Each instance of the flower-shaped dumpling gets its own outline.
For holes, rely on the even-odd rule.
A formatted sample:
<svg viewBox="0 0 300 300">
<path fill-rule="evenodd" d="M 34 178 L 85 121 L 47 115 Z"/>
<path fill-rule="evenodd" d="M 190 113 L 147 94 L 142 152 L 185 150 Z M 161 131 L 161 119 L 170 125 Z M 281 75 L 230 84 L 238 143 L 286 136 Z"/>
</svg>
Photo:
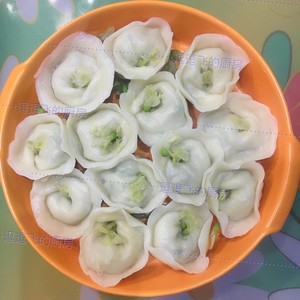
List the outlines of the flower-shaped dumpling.
<svg viewBox="0 0 300 300">
<path fill-rule="evenodd" d="M 17 126 L 14 139 L 9 148 L 9 152 L 8 163 L 14 170 L 18 174 L 34 180 L 50 175 L 59 174 L 66 174 L 71 173 L 75 165 L 75 159 L 70 153 L 70 148 L 67 141 L 65 122 L 57 116 L 50 116 L 45 113 L 30 116 L 26 118 Z"/>
<path fill-rule="evenodd" d="M 168 59 L 170 53 L 172 42 L 173 33 L 169 25 L 164 19 L 154 17 L 145 22 L 135 21 L 121 28 L 104 40 L 103 46 L 104 50 L 111 58 L 114 63 L 116 71 L 127 79 L 147 79 L 152 76 L 161 69 Z"/>
<path fill-rule="evenodd" d="M 83 116 L 79 116 L 69 117 L 67 121 L 67 130 L 70 146 L 70 150 L 81 165 L 85 168 L 92 168 L 96 167 L 107 168 L 111 168 L 118 163 L 120 159 L 134 152 L 137 148 L 137 126 L 135 120 L 127 113 L 121 110 L 117 104 L 109 103 L 104 103 L 95 111 Z"/>
<path fill-rule="evenodd" d="M 148 251 L 150 242 L 150 230 L 146 225 L 119 208 L 107 207 L 95 209 L 90 218 L 90 224 L 84 235 L 80 241 L 80 248 L 79 261 L 82 269 L 88 275 L 98 284 L 104 287 L 113 286 L 120 282 L 122 279 L 127 277 L 143 268 L 147 263 L 149 255 Z"/>
<path fill-rule="evenodd" d="M 202 180 L 205 172 L 217 161 L 223 160 L 224 154 L 220 144 L 217 140 L 210 137 L 195 129 L 182 128 L 173 131 L 169 131 L 165 133 L 160 141 L 152 146 L 151 152 L 156 171 L 165 181 L 166 186 L 165 191 L 171 199 L 177 202 L 193 204 L 198 206 L 202 205 L 205 200 L 205 194 L 202 188 Z"/>
<path fill-rule="evenodd" d="M 108 170 L 94 169 L 88 169 L 84 174 L 96 182 L 99 192 L 105 202 L 110 206 L 120 207 L 131 213 L 150 213 L 155 208 L 163 204 L 166 197 L 166 194 L 161 191 L 160 187 L 161 185 L 157 177 L 154 172 L 154 167 L 153 162 L 147 159 L 137 158 L 132 155 L 125 158 L 113 168 Z"/>
<path fill-rule="evenodd" d="M 51 236 L 62 239 L 73 239 L 81 237 L 87 228 L 88 224 L 88 217 L 93 210 L 101 205 L 102 200 L 93 181 L 89 180 L 85 175 L 75 168 L 73 172 L 67 175 L 56 175 L 50 176 L 45 179 L 34 181 L 30 196 L 32 210 L 37 223 L 44 230 Z"/>
<path fill-rule="evenodd" d="M 151 232 L 151 246 L 149 250 L 151 254 L 164 263 L 177 270 L 183 270 L 186 272 L 196 274 L 202 272 L 208 267 L 209 259 L 206 255 L 209 245 L 209 237 L 213 216 L 209 211 L 206 203 L 201 206 L 195 206 L 186 204 L 182 204 L 171 201 L 168 205 L 159 207 L 152 212 L 148 220 L 147 224 Z"/>
<path fill-rule="evenodd" d="M 120 106 L 134 116 L 139 126 L 139 136 L 143 142 L 149 146 L 160 140 L 163 134 L 167 130 L 171 130 L 183 127 L 192 128 L 192 120 L 189 114 L 186 100 L 181 94 L 177 87 L 177 83 L 172 74 L 168 72 L 159 72 L 147 80 L 132 80 L 129 84 L 128 92 L 120 95 Z"/>
<path fill-rule="evenodd" d="M 219 34 L 203 34 L 195 37 L 191 45 L 185 53 L 184 56 L 189 63 L 181 64 L 175 75 L 183 95 L 194 105 L 196 109 L 202 112 L 210 111 L 216 109 L 226 102 L 227 96 L 232 90 L 239 77 L 239 73 L 242 69 L 249 61 L 246 53 L 227 36 Z"/>
<path fill-rule="evenodd" d="M 199 116 L 197 128 L 209 135 L 218 139 L 223 147 L 226 161 L 231 162 L 235 161 L 239 162 L 264 159 L 272 156 L 276 148 L 276 143 L 278 134 L 277 121 L 267 106 L 254 100 L 248 95 L 236 92 L 229 93 L 227 103 L 215 111 L 203 113 Z"/>
<path fill-rule="evenodd" d="M 101 40 L 95 36 L 82 32 L 76 32 L 65 38 L 49 56 L 44 60 L 35 76 L 36 82 L 36 90 L 39 101 L 44 109 L 53 113 L 57 112 L 84 113 L 89 112 L 95 109 L 109 97 L 113 86 L 114 74 L 114 66 L 110 58 L 103 52 Z"/>
<path fill-rule="evenodd" d="M 211 211 L 217 218 L 220 224 L 223 235 L 228 238 L 244 235 L 256 225 L 260 219 L 259 209 L 259 205 L 262 194 L 263 184 L 265 173 L 263 168 L 259 163 L 253 162 L 248 162 L 241 165 L 237 164 L 230 164 L 223 162 L 219 162 L 212 167 L 205 175 L 203 181 L 203 186 L 208 192 L 207 202 Z"/>
</svg>

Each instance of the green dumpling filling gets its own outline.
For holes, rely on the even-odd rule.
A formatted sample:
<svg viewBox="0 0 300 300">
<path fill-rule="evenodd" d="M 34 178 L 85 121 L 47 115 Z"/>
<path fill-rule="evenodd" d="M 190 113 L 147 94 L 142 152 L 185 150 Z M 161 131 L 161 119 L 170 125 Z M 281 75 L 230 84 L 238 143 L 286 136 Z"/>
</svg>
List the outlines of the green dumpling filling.
<svg viewBox="0 0 300 300">
<path fill-rule="evenodd" d="M 175 144 L 178 144 L 174 142 L 166 145 L 161 149 L 161 152 L 160 152 L 163 157 L 170 158 L 173 162 L 174 164 L 187 162 L 189 159 L 189 157 L 190 155 L 188 150 L 182 147 L 180 147 Z"/>
<path fill-rule="evenodd" d="M 41 150 L 43 147 L 45 140 L 44 142 L 44 138 L 39 138 L 34 141 L 27 141 L 27 147 L 32 151 L 34 155 L 38 155 Z"/>
<path fill-rule="evenodd" d="M 101 148 L 106 152 L 112 151 L 118 148 L 120 144 L 122 141 L 122 130 L 119 128 L 94 128 L 93 132 L 92 133 L 94 137 L 94 145 Z"/>
<path fill-rule="evenodd" d="M 96 226 L 96 235 L 97 239 L 99 237 L 103 239 L 105 245 L 121 245 L 125 243 L 126 242 L 126 238 L 118 234 L 118 226 L 116 222 L 114 221 L 107 221 L 109 222 L 97 223 Z"/>
<path fill-rule="evenodd" d="M 233 115 L 232 117 L 234 125 L 238 132 L 242 132 L 249 131 L 250 129 L 250 125 L 248 121 L 241 117 L 234 114 Z"/>
<path fill-rule="evenodd" d="M 70 77 L 72 87 L 75 88 L 85 88 L 88 86 L 92 79 L 93 75 L 89 69 L 84 67 L 80 67 L 82 68 L 76 69 L 71 75 L 71 79 Z"/>
<path fill-rule="evenodd" d="M 179 234 L 184 237 L 185 237 L 191 234 L 197 227 L 197 222 L 196 217 L 193 212 L 188 210 L 185 210 L 181 212 L 181 218 L 179 221 L 180 224 L 179 229 Z"/>
<path fill-rule="evenodd" d="M 159 59 L 159 53 L 160 55 L 159 49 L 155 48 L 151 50 L 149 54 L 142 54 L 142 55 L 138 57 L 137 63 L 137 67 L 143 67 L 155 64 Z"/>
<path fill-rule="evenodd" d="M 231 194 L 232 191 L 230 190 L 223 189 L 219 189 L 218 192 L 218 200 L 221 201 L 228 200 L 226 199 L 230 198 Z"/>
<path fill-rule="evenodd" d="M 149 85 L 145 87 L 144 92 L 144 96 L 143 111 L 146 112 L 150 112 L 156 109 L 161 105 L 163 96 L 162 92 L 160 89 L 156 89 L 153 85 Z"/>
<path fill-rule="evenodd" d="M 201 79 L 202 84 L 205 89 L 207 89 L 212 86 L 213 82 L 213 72 L 211 67 L 205 65 L 201 65 L 200 67 Z"/>
<path fill-rule="evenodd" d="M 143 201 L 145 197 L 145 193 L 148 186 L 148 181 L 146 176 L 142 173 L 138 173 L 137 176 L 136 180 L 129 184 L 129 189 L 128 187 L 129 193 L 129 197 L 131 201 L 137 204 L 139 204 Z"/>
</svg>

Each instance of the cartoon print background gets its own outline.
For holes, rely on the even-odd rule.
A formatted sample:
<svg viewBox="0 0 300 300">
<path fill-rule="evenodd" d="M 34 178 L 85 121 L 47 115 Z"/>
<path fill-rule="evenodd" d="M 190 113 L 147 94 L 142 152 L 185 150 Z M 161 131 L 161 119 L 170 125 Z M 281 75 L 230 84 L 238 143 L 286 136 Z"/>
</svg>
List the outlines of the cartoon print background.
<svg viewBox="0 0 300 300">
<path fill-rule="evenodd" d="M 296 0 L 217 0 L 203 1 L 192 0 L 188 1 L 172 1 L 196 7 L 213 15 L 228 23 L 242 34 L 260 51 L 271 67 L 284 91 L 290 112 L 295 135 L 300 139 L 300 2 Z M 186 293 L 165 297 L 152 298 L 152 300 L 219 300 L 252 299 L 289 300 L 300 299 L 300 188 L 293 207 L 282 231 L 267 238 L 242 262 L 228 274 L 208 285 Z M 118 300 L 134 298 L 114 296 L 98 292 L 78 284 L 67 278 L 50 266 L 23 240 L 6 240 L 7 232 L 18 233 L 18 229 L 12 218 L 1 192 L 0 205 L 0 299 L 9 299 L 14 300 L 25 299 L 38 300 L 43 299 Z M 117 1 L 95 0 L 0 0 L 0 92 L 10 71 L 20 62 L 26 60 L 30 55 L 51 33 L 77 16 L 90 10 Z"/>
</svg>

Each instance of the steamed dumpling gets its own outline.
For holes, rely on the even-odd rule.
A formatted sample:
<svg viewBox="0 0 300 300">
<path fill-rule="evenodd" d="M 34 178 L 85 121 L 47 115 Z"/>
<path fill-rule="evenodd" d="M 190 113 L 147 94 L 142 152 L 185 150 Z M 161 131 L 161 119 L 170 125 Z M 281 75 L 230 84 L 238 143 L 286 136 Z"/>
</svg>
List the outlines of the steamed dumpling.
<svg viewBox="0 0 300 300">
<path fill-rule="evenodd" d="M 104 208 L 99 208 L 92 213 L 89 227 L 80 241 L 80 248 L 79 261 L 82 269 L 88 275 L 98 284 L 104 287 L 114 286 L 120 282 L 123 278 L 127 277 L 143 268 L 147 263 L 149 255 L 148 251 L 150 240 L 150 232 L 147 226 L 131 216 L 123 210 L 116 208 L 106 207 Z"/>
<path fill-rule="evenodd" d="M 152 76 L 161 69 L 166 62 L 170 53 L 173 33 L 168 23 L 164 20 L 160 18 L 150 18 L 147 22 L 135 21 L 123 27 L 115 32 L 105 39 L 103 46 L 105 51 L 111 58 L 115 66 L 116 72 L 128 79 L 147 79 Z"/>
<path fill-rule="evenodd" d="M 185 204 L 181 204 L 174 202 L 170 202 L 167 206 L 163 206 L 154 210 L 150 216 L 147 223 L 151 231 L 151 246 L 149 250 L 151 254 L 159 260 L 176 270 L 183 270 L 186 272 L 196 274 L 202 272 L 208 267 L 209 259 L 206 255 L 209 245 L 209 239 L 210 229 L 213 218 L 212 214 L 210 213 L 206 204 L 199 207 Z"/>
<path fill-rule="evenodd" d="M 93 210 L 101 205 L 102 200 L 97 191 L 95 184 L 86 176 L 75 168 L 72 173 L 63 176 L 53 175 L 41 180 L 34 181 L 30 195 L 32 211 L 38 225 L 50 235 L 56 238 L 65 239 L 73 239 L 81 237 L 87 228 L 88 224 L 88 217 Z"/>
<path fill-rule="evenodd" d="M 202 133 L 194 129 L 189 129 L 183 128 L 177 130 L 166 132 L 160 142 L 156 143 L 151 149 L 154 164 L 158 173 L 164 178 L 165 182 L 169 185 L 168 190 L 165 191 L 169 197 L 178 202 L 197 205 L 202 205 L 205 200 L 205 195 L 202 188 L 202 181 L 204 174 L 215 162 L 223 159 L 223 152 L 221 147 L 217 140 L 213 139 Z"/>
<path fill-rule="evenodd" d="M 203 113 L 199 117 L 197 127 L 205 133 L 218 139 L 222 144 L 225 154 L 225 160 L 230 161 L 247 161 L 264 159 L 272 156 L 276 148 L 277 134 L 277 122 L 267 106 L 254 100 L 248 95 L 235 92 L 229 95 L 227 103 L 216 111 Z"/>
<path fill-rule="evenodd" d="M 228 37 L 220 34 L 203 34 L 195 37 L 191 45 L 184 55 L 189 61 L 193 61 L 193 63 L 184 64 L 180 64 L 179 68 L 175 75 L 180 89 L 185 97 L 194 105 L 196 109 L 202 112 L 210 111 L 218 108 L 226 102 L 227 96 L 232 90 L 239 77 L 239 73 L 244 66 L 248 64 L 249 60 L 245 52 Z"/>
<path fill-rule="evenodd" d="M 45 113 L 29 116 L 22 121 L 16 128 L 15 137 L 9 148 L 9 153 L 8 162 L 17 174 L 21 175 L 33 180 L 42 178 L 49 175 L 58 174 L 66 174 L 71 173 L 75 165 L 75 159 L 70 153 L 70 148 L 67 142 L 65 125 L 64 121 L 55 115 L 51 116 Z"/>
<path fill-rule="evenodd" d="M 259 163 L 253 162 L 245 163 L 241 165 L 234 164 L 230 164 L 223 162 L 219 162 L 205 175 L 203 185 L 208 192 L 208 196 L 207 201 L 212 212 L 217 218 L 220 224 L 223 235 L 228 238 L 244 235 L 256 225 L 260 219 L 259 209 L 258 211 L 260 201 L 262 194 L 264 175 L 265 177 L 264 169 Z"/>
<path fill-rule="evenodd" d="M 57 47 L 43 62 L 35 76 L 36 82 L 36 90 L 39 101 L 44 109 L 49 112 L 55 113 L 56 106 L 63 110 L 59 112 L 86 113 L 95 109 L 109 97 L 113 86 L 114 74 L 114 66 L 108 55 L 102 51 L 102 43 L 100 39 L 93 35 L 82 32 L 77 32 L 70 35 L 62 41 Z"/>
<path fill-rule="evenodd" d="M 107 205 L 111 206 L 120 207 L 131 213 L 149 213 L 155 208 L 163 204 L 166 197 L 165 193 L 161 192 L 159 179 L 154 173 L 154 166 L 152 161 L 145 159 L 137 158 L 132 155 L 123 159 L 113 168 L 108 170 L 88 169 L 85 174 L 90 178 L 96 182 L 100 194 Z"/>
<path fill-rule="evenodd" d="M 120 159 L 134 152 L 137 147 L 137 126 L 135 121 L 130 115 L 123 111 L 122 112 L 117 104 L 107 103 L 101 105 L 99 109 L 85 116 L 70 118 L 67 121 L 67 130 L 72 152 L 75 157 L 82 166 L 86 168 L 92 168 L 97 167 L 106 168 L 110 168 L 117 164 Z"/>
<path fill-rule="evenodd" d="M 171 130 L 183 127 L 192 128 L 192 120 L 189 114 L 186 101 L 177 88 L 177 84 L 172 74 L 168 72 L 160 72 L 149 79 L 144 81 L 140 80 L 132 80 L 129 85 L 128 92 L 120 95 L 120 106 L 134 116 L 139 126 L 139 136 L 142 141 L 149 146 L 160 140 L 163 133 L 167 130 Z"/>
</svg>

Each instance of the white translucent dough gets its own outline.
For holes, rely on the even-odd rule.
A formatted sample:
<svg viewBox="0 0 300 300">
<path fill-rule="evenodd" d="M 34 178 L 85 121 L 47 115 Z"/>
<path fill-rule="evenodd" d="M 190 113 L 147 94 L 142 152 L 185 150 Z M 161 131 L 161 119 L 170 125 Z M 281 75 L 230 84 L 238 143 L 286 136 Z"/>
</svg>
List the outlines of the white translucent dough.
<svg viewBox="0 0 300 300">
<path fill-rule="evenodd" d="M 46 178 L 34 181 L 32 189 L 30 194 L 31 206 L 34 216 L 38 225 L 50 235 L 60 239 L 73 239 L 81 237 L 87 228 L 88 224 L 88 217 L 95 208 L 100 207 L 102 201 L 101 197 L 98 193 L 94 183 L 78 170 L 74 168 L 73 172 L 67 175 L 53 175 Z"/>
<path fill-rule="evenodd" d="M 88 229 L 80 241 L 80 247 L 79 262 L 84 272 L 88 275 L 98 284 L 104 287 L 114 286 L 119 283 L 122 279 L 127 277 L 143 268 L 147 263 L 149 255 L 148 251 L 150 242 L 150 232 L 148 227 L 144 224 L 131 216 L 122 209 L 110 207 L 103 207 L 94 211 L 90 219 L 90 224 Z"/>
<path fill-rule="evenodd" d="M 75 159 L 70 153 L 70 147 L 67 141 L 65 123 L 65 121 L 56 116 L 51 116 L 45 113 L 46 114 L 38 114 L 27 117 L 16 128 L 15 138 L 11 144 L 10 143 L 8 162 L 17 174 L 21 175 L 33 180 L 41 178 L 49 175 L 58 174 L 67 174 L 71 172 L 75 165 Z"/>
<path fill-rule="evenodd" d="M 131 114 L 136 120 L 139 126 L 139 136 L 143 142 L 149 146 L 160 140 L 165 131 L 183 127 L 192 128 L 192 120 L 189 114 L 186 101 L 178 89 L 177 84 L 172 74 L 168 72 L 160 72 L 147 80 L 133 80 L 129 83 L 129 87 L 128 91 L 120 95 L 120 106 Z"/>
<path fill-rule="evenodd" d="M 147 22 L 136 21 L 131 23 L 118 30 L 105 39 L 103 44 L 104 50 L 111 58 L 115 66 L 116 72 L 128 79 L 147 79 L 159 71 L 167 61 L 171 49 L 173 33 L 168 23 L 164 20 L 160 18 L 150 18 Z"/>
</svg>

